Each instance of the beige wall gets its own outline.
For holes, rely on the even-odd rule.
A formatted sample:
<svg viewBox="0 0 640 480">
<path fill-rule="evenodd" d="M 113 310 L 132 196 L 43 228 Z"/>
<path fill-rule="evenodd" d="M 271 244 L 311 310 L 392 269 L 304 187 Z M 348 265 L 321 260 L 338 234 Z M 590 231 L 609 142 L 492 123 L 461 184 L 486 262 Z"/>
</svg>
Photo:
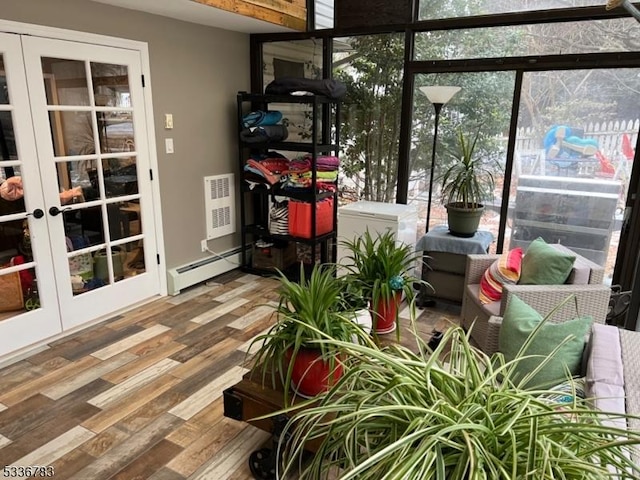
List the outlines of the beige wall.
<svg viewBox="0 0 640 480">
<path fill-rule="evenodd" d="M 205 224 L 203 176 L 234 172 L 238 174 L 235 107 L 237 90 L 249 90 L 249 35 L 178 21 L 163 17 L 82 0 L 1 0 L 0 15 L 2 19 L 95 33 L 146 42 L 149 47 L 151 76 L 165 245 L 166 265 L 170 268 L 201 258 L 200 240 L 205 238 Z M 209 241 L 210 249 L 221 252 L 240 245 L 239 233 Z M 164 141 L 168 136 L 174 139 L 175 154 L 165 154 Z M 173 113 L 174 130 L 164 130 L 164 113 Z"/>
</svg>

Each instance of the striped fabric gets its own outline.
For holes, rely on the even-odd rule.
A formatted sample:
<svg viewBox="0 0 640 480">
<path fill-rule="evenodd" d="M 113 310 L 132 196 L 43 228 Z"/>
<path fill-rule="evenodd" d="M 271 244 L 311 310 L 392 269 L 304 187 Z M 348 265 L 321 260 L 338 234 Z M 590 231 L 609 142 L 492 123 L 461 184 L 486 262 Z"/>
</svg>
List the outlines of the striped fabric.
<svg viewBox="0 0 640 480">
<path fill-rule="evenodd" d="M 289 235 L 289 222 L 288 203 L 283 201 L 283 203 L 274 205 L 270 211 L 269 220 L 269 232 L 274 235 Z"/>
<path fill-rule="evenodd" d="M 522 248 L 518 247 L 503 253 L 496 261 L 495 260 L 482 276 L 480 283 L 479 300 L 484 304 L 500 300 L 502 295 L 502 289 L 504 284 L 516 284 L 520 276 L 523 252 Z"/>
</svg>

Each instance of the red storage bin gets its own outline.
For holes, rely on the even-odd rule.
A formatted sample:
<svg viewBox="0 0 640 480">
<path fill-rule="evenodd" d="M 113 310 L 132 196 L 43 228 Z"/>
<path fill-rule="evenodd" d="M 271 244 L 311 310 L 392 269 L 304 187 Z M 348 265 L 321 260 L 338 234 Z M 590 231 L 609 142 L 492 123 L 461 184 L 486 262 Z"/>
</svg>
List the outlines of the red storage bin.
<svg viewBox="0 0 640 480">
<path fill-rule="evenodd" d="M 288 201 L 289 225 L 289 234 L 296 237 L 305 238 L 312 238 L 311 211 L 311 203 L 293 200 Z M 315 235 L 318 236 L 329 232 L 333 230 L 334 217 L 333 198 L 329 197 L 316 203 L 316 230 Z"/>
</svg>

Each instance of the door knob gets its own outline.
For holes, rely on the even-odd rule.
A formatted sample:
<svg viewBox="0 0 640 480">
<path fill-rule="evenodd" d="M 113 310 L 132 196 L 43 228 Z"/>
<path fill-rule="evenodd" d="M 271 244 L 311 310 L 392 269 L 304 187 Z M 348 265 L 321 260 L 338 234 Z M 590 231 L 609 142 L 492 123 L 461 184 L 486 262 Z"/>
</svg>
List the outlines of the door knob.
<svg viewBox="0 0 640 480">
<path fill-rule="evenodd" d="M 63 212 L 71 209 L 71 207 L 67 207 L 62 209 L 60 209 L 56 206 L 52 206 L 49 210 L 49 214 L 52 216 L 56 216 L 61 213 Z"/>
<path fill-rule="evenodd" d="M 44 216 L 44 212 L 43 210 L 38 208 L 39 209 L 35 209 L 32 213 L 27 213 L 26 216 L 33 215 L 34 218 L 39 219 L 43 217 Z"/>
</svg>

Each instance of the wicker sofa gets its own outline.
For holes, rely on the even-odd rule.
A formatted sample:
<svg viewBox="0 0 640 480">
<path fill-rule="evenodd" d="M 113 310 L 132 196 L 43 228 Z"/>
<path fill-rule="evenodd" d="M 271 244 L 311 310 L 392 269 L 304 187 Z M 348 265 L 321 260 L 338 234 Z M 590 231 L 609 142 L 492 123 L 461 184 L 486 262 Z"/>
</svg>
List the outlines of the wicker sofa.
<svg viewBox="0 0 640 480">
<path fill-rule="evenodd" d="M 471 329 L 471 338 L 484 352 L 497 351 L 497 343 L 491 345 L 492 340 L 497 341 L 497 337 L 488 335 L 490 316 L 502 317 L 510 295 L 516 295 L 542 315 L 545 316 L 570 295 L 575 295 L 576 303 L 567 301 L 557 313 L 557 317 L 583 315 L 589 315 L 604 322 L 609 307 L 608 305 L 611 292 L 610 288 L 603 284 L 604 268 L 577 254 L 573 269 L 566 283 L 562 285 L 505 285 L 503 289 L 502 300 L 486 304 L 481 303 L 478 296 L 480 280 L 486 269 L 500 256 L 495 254 L 468 254 L 467 259 L 461 315 L 463 328 L 467 330 Z M 552 245 L 557 249 L 567 251 L 566 247 L 559 245 Z"/>
<path fill-rule="evenodd" d="M 585 394 L 595 408 L 613 415 L 604 422 L 620 428 L 628 428 L 640 433 L 640 332 L 625 330 L 615 326 L 603 324 L 605 316 L 595 318 L 583 356 L 581 376 L 585 377 Z M 492 316 L 488 322 L 487 336 L 488 354 L 494 354 L 498 349 L 498 340 L 502 317 Z M 635 448 L 634 461 L 640 466 L 640 451 Z M 614 415 L 619 414 L 635 415 L 625 419 Z M 571 314 L 563 319 L 571 319 Z"/>
</svg>

